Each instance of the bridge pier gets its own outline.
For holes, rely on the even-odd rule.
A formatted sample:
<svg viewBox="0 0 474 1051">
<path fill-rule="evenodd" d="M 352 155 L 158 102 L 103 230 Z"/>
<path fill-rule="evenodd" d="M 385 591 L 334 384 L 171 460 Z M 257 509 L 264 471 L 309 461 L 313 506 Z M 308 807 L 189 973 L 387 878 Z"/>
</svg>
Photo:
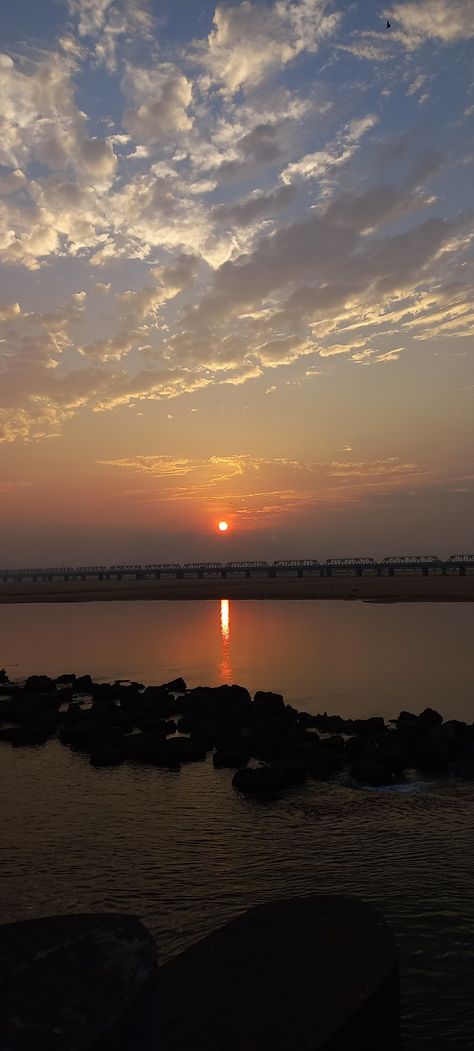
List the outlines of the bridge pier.
<svg viewBox="0 0 474 1051">
<path fill-rule="evenodd" d="M 459 567 L 459 575 L 461 576 L 465 576 L 466 572 L 465 565 L 464 567 L 463 565 Z"/>
<path fill-rule="evenodd" d="M 302 578 L 304 573 L 303 569 L 299 568 L 297 572 L 299 578 Z"/>
<path fill-rule="evenodd" d="M 363 571 L 361 567 L 358 567 L 356 571 L 357 578 L 358 577 L 362 577 L 362 575 Z"/>
<path fill-rule="evenodd" d="M 221 569 L 221 577 L 222 579 L 226 579 L 227 577 L 227 572 L 224 568 L 222 571 Z"/>
<path fill-rule="evenodd" d="M 389 577 L 394 577 L 395 573 L 394 567 L 393 566 L 389 566 L 388 573 Z"/>
<path fill-rule="evenodd" d="M 423 567 L 422 572 L 423 576 L 427 576 L 429 575 L 429 571 L 428 567 Z"/>
</svg>

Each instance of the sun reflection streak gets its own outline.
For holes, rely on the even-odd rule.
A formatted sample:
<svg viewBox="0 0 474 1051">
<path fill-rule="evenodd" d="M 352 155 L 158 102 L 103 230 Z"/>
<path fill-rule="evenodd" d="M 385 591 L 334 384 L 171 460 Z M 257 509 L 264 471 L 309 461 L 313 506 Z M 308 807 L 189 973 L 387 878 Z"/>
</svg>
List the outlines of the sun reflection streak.
<svg viewBox="0 0 474 1051">
<path fill-rule="evenodd" d="M 219 666 L 219 676 L 222 682 L 229 682 L 232 677 L 232 673 L 230 653 L 230 603 L 228 599 L 220 599 L 220 623 L 221 645 L 221 658 Z"/>
</svg>

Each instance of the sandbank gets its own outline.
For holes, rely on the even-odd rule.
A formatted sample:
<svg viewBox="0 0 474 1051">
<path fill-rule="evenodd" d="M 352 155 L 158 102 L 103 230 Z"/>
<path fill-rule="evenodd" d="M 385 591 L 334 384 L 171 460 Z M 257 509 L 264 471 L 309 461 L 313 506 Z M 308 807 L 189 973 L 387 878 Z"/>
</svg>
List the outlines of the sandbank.
<svg viewBox="0 0 474 1051">
<path fill-rule="evenodd" d="M 19 582 L 0 585 L 0 603 L 27 603 L 120 601 L 127 600 L 188 600 L 219 599 L 285 600 L 314 599 L 360 600 L 379 603 L 425 601 L 445 602 L 474 601 L 474 574 L 441 576 L 441 575 L 402 574 L 394 577 L 339 575 L 328 578 L 315 575 L 270 578 L 266 576 L 230 577 L 223 579 L 219 577 L 148 580 L 123 579 L 119 580 L 87 580 Z"/>
</svg>

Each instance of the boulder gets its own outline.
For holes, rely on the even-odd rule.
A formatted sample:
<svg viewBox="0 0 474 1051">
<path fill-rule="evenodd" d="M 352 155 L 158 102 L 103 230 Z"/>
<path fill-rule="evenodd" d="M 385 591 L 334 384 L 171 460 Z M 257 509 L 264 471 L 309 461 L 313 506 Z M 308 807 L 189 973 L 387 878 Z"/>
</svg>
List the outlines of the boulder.
<svg viewBox="0 0 474 1051">
<path fill-rule="evenodd" d="M 105 744 L 94 747 L 90 754 L 90 764 L 97 767 L 102 766 L 114 766 L 119 765 L 125 760 L 125 751 L 123 747 Z"/>
<path fill-rule="evenodd" d="M 32 675 L 27 678 L 24 685 L 24 689 L 26 693 L 53 693 L 56 689 L 56 685 L 55 680 L 45 675 Z"/>
<path fill-rule="evenodd" d="M 443 718 L 441 714 L 431 708 L 426 708 L 420 713 L 419 720 L 423 727 L 428 729 L 434 727 L 440 726 L 443 722 Z"/>
<path fill-rule="evenodd" d="M 393 776 L 389 770 L 380 762 L 374 758 L 366 757 L 368 758 L 361 758 L 351 767 L 351 775 L 353 779 L 361 783 L 375 787 L 387 785 L 393 782 Z"/>
<path fill-rule="evenodd" d="M 57 685 L 75 685 L 77 680 L 76 674 L 72 673 L 66 673 L 56 677 L 55 681 Z"/>
<path fill-rule="evenodd" d="M 213 756 L 213 764 L 214 768 L 236 768 L 238 769 L 246 767 L 250 758 L 250 753 L 236 752 L 222 750 L 220 751 L 216 751 Z"/>
<path fill-rule="evenodd" d="M 0 1017 L 0 1047 L 12 1051 L 108 1051 L 113 1048 L 122 1051 L 154 1051 L 160 1046 L 158 1019 L 158 973 L 155 942 L 148 931 L 132 916 L 92 914 L 38 919 L 0 927 L 0 994 L 2 1005 Z"/>
<path fill-rule="evenodd" d="M 90 674 L 86 674 L 77 677 L 74 685 L 75 687 L 75 691 L 79 693 L 90 693 L 92 689 L 93 683 Z"/>
<path fill-rule="evenodd" d="M 289 1051 L 400 1051 L 400 1018 L 397 955 L 393 935 L 381 915 L 359 899 L 307 896 L 263 904 L 239 916 L 160 967 L 163 1019 L 163 1047 L 168 1051 Z"/>
<path fill-rule="evenodd" d="M 244 768 L 237 771 L 232 780 L 232 786 L 243 793 L 251 795 L 262 795 L 287 787 L 290 781 L 290 779 L 285 771 L 274 769 L 268 766 L 256 768 Z"/>
</svg>

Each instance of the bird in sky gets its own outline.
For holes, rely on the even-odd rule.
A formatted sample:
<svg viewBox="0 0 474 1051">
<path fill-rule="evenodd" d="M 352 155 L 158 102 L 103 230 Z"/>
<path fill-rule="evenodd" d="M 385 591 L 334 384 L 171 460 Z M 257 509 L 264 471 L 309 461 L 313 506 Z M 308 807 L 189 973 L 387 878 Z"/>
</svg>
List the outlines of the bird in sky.
<svg viewBox="0 0 474 1051">
<path fill-rule="evenodd" d="M 391 28 L 391 24 L 389 20 L 387 20 L 386 23 L 386 28 L 389 29 Z"/>
</svg>

